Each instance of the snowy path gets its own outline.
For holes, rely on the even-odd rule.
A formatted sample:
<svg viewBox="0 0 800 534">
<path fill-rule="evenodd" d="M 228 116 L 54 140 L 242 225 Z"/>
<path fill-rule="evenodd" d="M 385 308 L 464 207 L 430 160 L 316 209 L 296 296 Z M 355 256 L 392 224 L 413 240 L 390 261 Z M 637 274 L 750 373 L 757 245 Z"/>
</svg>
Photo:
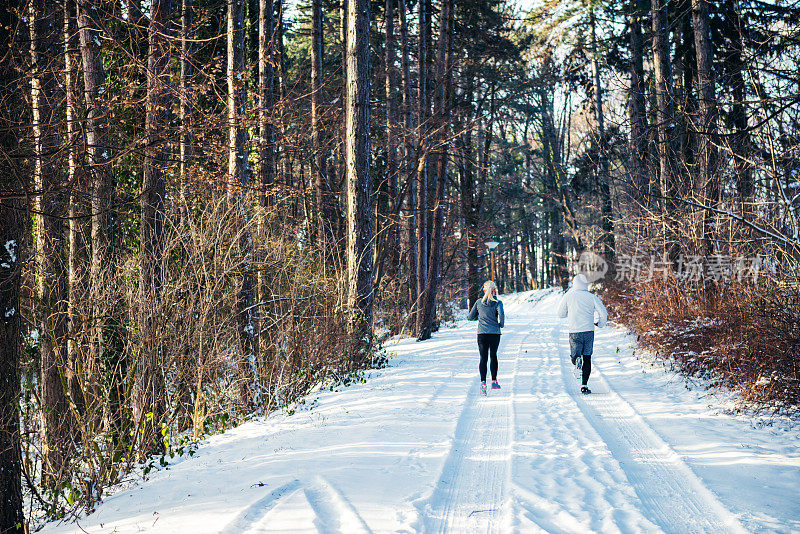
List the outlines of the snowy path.
<svg viewBox="0 0 800 534">
<path fill-rule="evenodd" d="M 723 415 L 704 392 L 687 391 L 681 378 L 633 358 L 632 340 L 616 328 L 597 332 L 591 396 L 580 395 L 568 364 L 567 334 L 551 312 L 559 296 L 545 291 L 504 297 L 508 318 L 500 349 L 500 377 L 503 390 L 478 397 L 474 323 L 461 323 L 424 343 L 405 341 L 388 348 L 399 355 L 388 369 L 376 373 L 367 383 L 317 395 L 316 407 L 289 417 L 279 413 L 206 440 L 196 455 L 110 496 L 94 513 L 75 524 L 50 525 L 45 532 L 183 532 L 202 533 L 323 532 L 788 532 L 800 530 L 800 439 L 798 427 L 754 428 L 746 418 Z"/>
</svg>

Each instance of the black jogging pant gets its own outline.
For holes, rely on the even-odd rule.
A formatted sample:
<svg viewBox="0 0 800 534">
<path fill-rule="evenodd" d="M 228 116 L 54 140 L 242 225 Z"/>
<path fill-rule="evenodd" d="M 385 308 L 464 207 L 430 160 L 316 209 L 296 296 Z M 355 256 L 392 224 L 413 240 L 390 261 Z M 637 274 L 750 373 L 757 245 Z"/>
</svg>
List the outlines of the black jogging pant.
<svg viewBox="0 0 800 534">
<path fill-rule="evenodd" d="M 491 355 L 491 361 L 490 365 L 492 380 L 496 380 L 498 368 L 497 352 L 500 341 L 501 334 L 488 334 L 485 333 L 477 335 L 478 345 L 480 356 L 479 370 L 482 383 L 486 380 L 487 368 L 487 359 Z"/>
</svg>

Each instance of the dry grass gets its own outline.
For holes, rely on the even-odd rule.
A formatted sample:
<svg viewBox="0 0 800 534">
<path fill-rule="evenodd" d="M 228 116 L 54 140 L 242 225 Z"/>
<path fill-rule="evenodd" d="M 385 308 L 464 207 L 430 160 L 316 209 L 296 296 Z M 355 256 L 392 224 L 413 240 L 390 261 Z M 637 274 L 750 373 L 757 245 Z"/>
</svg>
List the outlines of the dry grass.
<svg viewBox="0 0 800 534">
<path fill-rule="evenodd" d="M 671 279 L 628 285 L 611 284 L 606 287 L 604 296 L 612 319 L 637 333 L 640 346 L 650 350 L 658 356 L 675 361 L 683 373 L 708 379 L 711 387 L 727 388 L 740 394 L 743 403 L 752 407 L 780 412 L 795 412 L 800 405 L 800 308 L 797 290 L 766 281 L 755 285 L 737 284 L 701 289 L 687 287 Z"/>
</svg>

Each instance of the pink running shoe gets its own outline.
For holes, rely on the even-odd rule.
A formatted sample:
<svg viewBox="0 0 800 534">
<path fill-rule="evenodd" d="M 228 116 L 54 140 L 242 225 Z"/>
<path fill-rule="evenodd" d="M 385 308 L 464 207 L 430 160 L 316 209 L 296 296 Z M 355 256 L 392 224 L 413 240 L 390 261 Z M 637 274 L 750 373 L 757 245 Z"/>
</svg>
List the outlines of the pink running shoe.
<svg viewBox="0 0 800 534">
<path fill-rule="evenodd" d="M 480 386 L 480 391 L 481 395 L 485 396 L 487 395 L 487 391 L 486 384 L 485 382 L 482 382 Z"/>
<path fill-rule="evenodd" d="M 495 390 L 496 389 L 501 389 L 501 387 L 498 382 L 497 380 L 493 380 L 491 385 L 491 389 Z"/>
</svg>

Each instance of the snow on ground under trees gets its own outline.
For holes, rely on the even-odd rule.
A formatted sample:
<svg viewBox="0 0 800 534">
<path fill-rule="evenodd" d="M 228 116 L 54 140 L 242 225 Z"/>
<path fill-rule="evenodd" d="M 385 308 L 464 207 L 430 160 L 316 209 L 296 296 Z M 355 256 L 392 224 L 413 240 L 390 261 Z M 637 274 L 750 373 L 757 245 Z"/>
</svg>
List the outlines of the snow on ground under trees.
<svg viewBox="0 0 800 534">
<path fill-rule="evenodd" d="M 313 395 L 312 408 L 289 415 L 281 411 L 205 440 L 195 455 L 147 476 L 147 480 L 121 487 L 78 524 L 49 524 L 44 532 L 190 532 L 194 533 L 287 532 L 676 532 L 800 531 L 800 429 L 787 420 L 757 426 L 751 417 L 728 415 L 723 400 L 700 388 L 690 388 L 681 376 L 633 356 L 634 339 L 618 328 L 598 330 L 590 396 L 581 396 L 569 365 L 567 333 L 562 322 L 552 314 L 560 293 L 548 290 L 504 296 L 507 320 L 500 348 L 500 391 L 479 398 L 474 323 L 460 322 L 420 344 L 408 339 L 387 345 L 396 356 L 387 369 L 372 372 L 367 383 Z"/>
</svg>

